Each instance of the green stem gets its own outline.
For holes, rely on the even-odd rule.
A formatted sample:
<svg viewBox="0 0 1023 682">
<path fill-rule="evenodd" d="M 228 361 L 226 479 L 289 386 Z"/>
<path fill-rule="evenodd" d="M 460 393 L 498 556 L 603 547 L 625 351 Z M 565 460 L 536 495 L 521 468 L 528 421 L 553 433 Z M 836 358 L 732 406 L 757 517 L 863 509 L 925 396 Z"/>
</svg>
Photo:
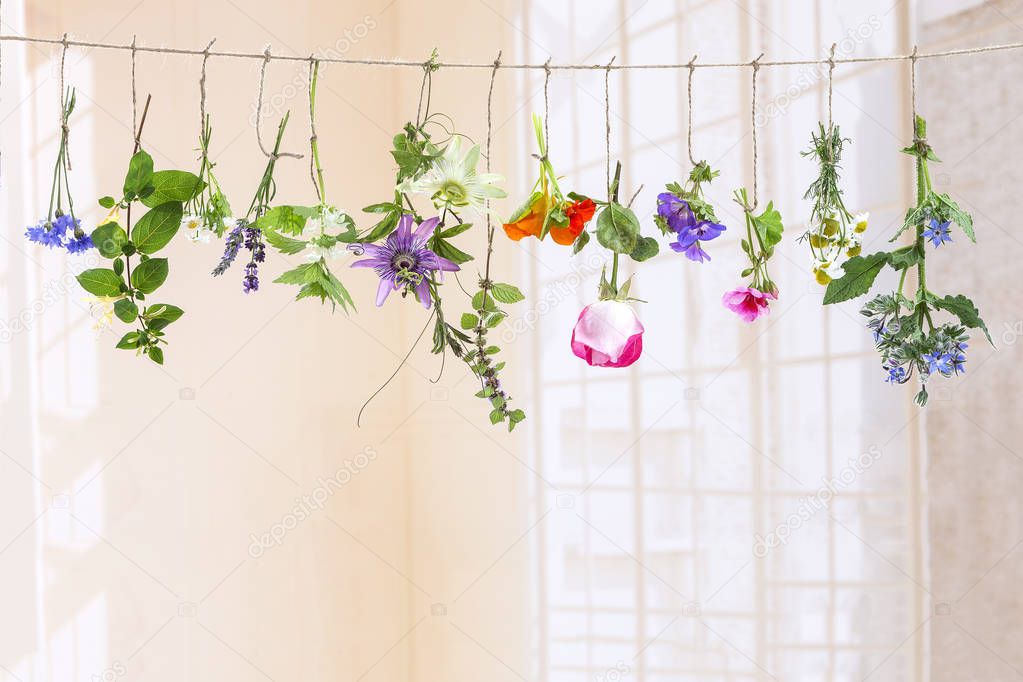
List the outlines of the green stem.
<svg viewBox="0 0 1023 682">
<path fill-rule="evenodd" d="M 317 87 L 319 67 L 320 65 L 317 59 L 313 64 L 313 71 L 310 86 L 310 118 L 312 130 L 312 134 L 310 142 L 312 159 L 315 169 L 315 183 L 318 189 L 318 196 L 320 204 L 324 204 L 326 200 L 324 176 L 320 161 L 318 141 L 314 125 L 316 91 Z"/>
</svg>

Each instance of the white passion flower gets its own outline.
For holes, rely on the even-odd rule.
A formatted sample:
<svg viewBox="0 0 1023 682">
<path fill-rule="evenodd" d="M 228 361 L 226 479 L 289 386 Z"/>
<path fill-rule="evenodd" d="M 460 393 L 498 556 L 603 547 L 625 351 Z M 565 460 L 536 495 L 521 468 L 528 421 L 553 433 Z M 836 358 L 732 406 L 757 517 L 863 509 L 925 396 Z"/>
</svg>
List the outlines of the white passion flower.
<svg viewBox="0 0 1023 682">
<path fill-rule="evenodd" d="M 504 179 L 502 175 L 491 173 L 478 174 L 476 169 L 480 158 L 480 147 L 476 144 L 463 153 L 462 138 L 457 136 L 448 143 L 442 155 L 434 160 L 430 168 L 418 179 L 405 181 L 399 189 L 404 192 L 425 194 L 430 196 L 437 208 L 450 207 L 471 207 L 479 213 L 485 212 L 485 203 L 487 199 L 497 199 L 507 197 L 506 192 L 496 185 Z"/>
</svg>

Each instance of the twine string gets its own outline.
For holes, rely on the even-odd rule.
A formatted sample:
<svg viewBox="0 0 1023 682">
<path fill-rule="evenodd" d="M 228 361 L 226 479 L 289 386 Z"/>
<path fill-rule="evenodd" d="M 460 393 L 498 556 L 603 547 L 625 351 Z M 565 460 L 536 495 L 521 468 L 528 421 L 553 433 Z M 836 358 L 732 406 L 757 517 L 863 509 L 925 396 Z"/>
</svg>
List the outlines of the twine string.
<svg viewBox="0 0 1023 682">
<path fill-rule="evenodd" d="M 544 103 L 545 107 L 544 122 L 544 132 L 545 140 L 543 160 L 549 159 L 550 145 L 550 127 L 549 123 L 550 111 L 549 87 L 552 69 L 551 68 L 551 62 L 552 58 L 549 56 L 543 67 L 545 73 L 544 82 Z"/>
<path fill-rule="evenodd" d="M 611 194 L 611 128 L 610 105 L 609 80 L 612 65 L 615 60 L 615 56 L 612 56 L 605 69 L 604 87 L 605 91 L 605 113 L 606 157 L 606 182 L 608 191 L 609 198 Z"/>
<path fill-rule="evenodd" d="M 758 57 L 751 62 L 752 70 L 751 107 L 752 135 L 752 157 L 753 179 L 753 201 L 751 206 L 746 209 L 751 213 L 757 209 L 759 200 L 758 191 L 758 149 L 757 126 L 757 79 L 758 73 L 761 67 L 760 61 L 763 56 L 763 52 Z"/>
<path fill-rule="evenodd" d="M 423 118 L 429 115 L 429 111 L 432 98 L 432 75 L 434 62 L 432 58 L 420 64 L 423 70 L 423 76 L 420 89 L 419 100 L 417 106 L 416 122 L 418 127 L 424 123 Z M 424 98 L 425 92 L 425 113 L 423 109 Z"/>
<path fill-rule="evenodd" d="M 486 162 L 486 170 L 489 175 L 492 165 L 492 135 L 493 131 L 492 118 L 492 103 L 496 74 L 501 65 L 502 52 L 500 49 L 492 65 L 487 101 Z M 488 196 L 486 203 L 487 248 L 483 281 L 486 287 L 490 281 L 490 268 L 495 230 L 493 223 L 491 211 L 491 200 Z"/>
<path fill-rule="evenodd" d="M 919 136 L 916 123 L 917 119 L 917 97 L 916 74 L 916 69 L 918 58 L 918 46 L 914 45 L 913 51 L 910 57 L 911 89 L 911 110 L 912 114 L 911 129 L 913 130 L 914 142 L 918 143 L 922 141 Z"/>
<path fill-rule="evenodd" d="M 63 46 L 59 68 L 59 85 L 58 98 L 59 122 L 64 150 L 64 157 L 68 170 L 72 169 L 69 144 L 69 129 L 65 98 L 65 68 L 66 56 L 68 48 L 68 34 L 64 33 L 61 41 Z"/>
<path fill-rule="evenodd" d="M 204 136 L 206 121 L 206 86 L 207 64 L 210 54 L 210 49 L 216 41 L 216 36 L 209 41 L 203 52 L 203 57 L 201 67 L 201 73 L 199 82 L 200 96 L 200 135 Z"/>
<path fill-rule="evenodd" d="M 301 154 L 286 152 L 268 152 L 263 143 L 261 131 L 261 126 L 265 80 L 267 66 L 271 60 L 271 50 L 268 44 L 263 52 L 263 59 L 260 70 L 259 82 L 257 98 L 256 123 L 256 136 L 259 147 L 263 154 L 269 159 L 275 160 L 283 157 L 302 158 Z"/>
<path fill-rule="evenodd" d="M 137 52 L 136 41 L 136 36 L 133 35 L 131 46 L 131 85 L 132 107 L 132 134 L 134 143 L 138 144 L 138 137 L 136 131 L 138 130 L 137 111 L 136 71 Z"/>
<path fill-rule="evenodd" d="M 833 122 L 833 90 L 835 63 L 835 53 L 837 44 L 833 43 L 830 50 L 830 54 L 828 62 L 828 91 L 827 95 L 828 137 L 826 146 L 829 163 L 834 163 L 834 157 L 832 135 L 834 127 Z"/>
<path fill-rule="evenodd" d="M 915 59 L 929 59 L 970 55 L 1023 49 L 1023 42 L 1016 42 L 915 54 Z M 424 62 L 402 59 L 323 57 L 322 62 L 354 65 L 422 68 Z M 607 68 L 607 64 L 585 64 L 579 63 L 553 64 L 549 62 L 540 64 L 520 63 L 502 64 L 502 68 L 516 70 L 603 70 Z M 845 57 L 836 59 L 835 64 L 856 64 L 914 60 L 914 54 L 894 54 L 884 56 L 862 57 Z M 645 64 L 618 64 L 613 66 L 611 70 L 674 70 L 688 68 L 689 63 L 649 63 Z M 818 66 L 830 64 L 828 59 L 799 59 L 795 60 L 760 60 L 760 67 Z M 173 47 L 136 45 L 134 49 L 140 52 L 181 55 L 202 56 L 205 51 Z M 71 40 L 68 45 L 76 47 L 127 51 L 133 49 L 132 45 L 79 40 Z M 63 40 L 18 35 L 0 34 L 0 42 L 16 42 L 46 44 L 61 44 Z M 492 69 L 492 62 L 445 62 L 433 61 L 435 68 L 474 69 Z M 260 60 L 266 59 L 265 54 L 227 51 L 211 51 L 210 56 L 221 58 Z M 733 62 L 700 62 L 693 67 L 718 69 L 729 68 L 741 69 L 750 67 L 750 61 Z M 305 62 L 309 57 L 294 55 L 274 55 L 271 60 L 281 61 Z"/>
<path fill-rule="evenodd" d="M 688 86 L 687 90 L 688 112 L 687 145 L 689 160 L 694 167 L 698 164 L 693 153 L 693 88 L 694 76 L 698 55 L 694 55 L 687 65 L 689 71 L 688 76 Z"/>
</svg>

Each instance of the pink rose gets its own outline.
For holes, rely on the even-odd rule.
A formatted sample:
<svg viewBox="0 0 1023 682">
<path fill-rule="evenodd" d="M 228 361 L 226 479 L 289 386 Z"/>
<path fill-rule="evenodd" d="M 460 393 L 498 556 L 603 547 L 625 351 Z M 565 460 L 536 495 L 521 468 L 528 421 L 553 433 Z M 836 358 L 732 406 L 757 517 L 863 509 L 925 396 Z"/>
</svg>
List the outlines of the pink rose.
<svg viewBox="0 0 1023 682">
<path fill-rule="evenodd" d="M 722 300 L 724 306 L 737 314 L 746 322 L 753 322 L 761 316 L 769 313 L 769 300 L 777 300 L 777 295 L 771 292 L 762 292 L 752 287 L 741 287 L 725 293 Z"/>
<path fill-rule="evenodd" d="M 606 300 L 586 306 L 581 312 L 572 334 L 571 345 L 574 354 L 592 366 L 609 367 L 626 367 L 634 363 L 642 354 L 642 335 L 645 329 L 629 305 L 620 301 Z"/>
</svg>

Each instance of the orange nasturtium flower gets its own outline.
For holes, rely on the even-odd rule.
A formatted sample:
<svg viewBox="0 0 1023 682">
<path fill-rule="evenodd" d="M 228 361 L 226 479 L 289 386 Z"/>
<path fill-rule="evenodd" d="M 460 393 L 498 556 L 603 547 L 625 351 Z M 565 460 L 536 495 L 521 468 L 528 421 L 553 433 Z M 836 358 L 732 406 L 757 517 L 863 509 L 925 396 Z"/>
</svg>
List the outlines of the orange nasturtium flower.
<svg viewBox="0 0 1023 682">
<path fill-rule="evenodd" d="M 540 173 L 532 194 L 522 207 L 503 226 L 508 237 L 515 241 L 531 236 L 543 240 L 549 233 L 555 242 L 562 245 L 572 245 L 595 214 L 596 206 L 592 200 L 575 194 L 565 196 L 558 185 L 557 176 L 547 156 L 542 119 L 534 114 L 533 118 L 539 152 Z"/>
<path fill-rule="evenodd" d="M 586 224 L 593 218 L 596 208 L 594 203 L 591 199 L 587 198 L 566 205 L 563 210 L 570 223 L 566 226 L 552 225 L 549 231 L 551 236 L 556 243 L 563 245 L 571 245 L 582 232 Z"/>
<path fill-rule="evenodd" d="M 508 237 L 514 241 L 518 241 L 525 237 L 531 236 L 541 238 L 544 224 L 548 213 L 554 202 L 551 196 L 542 192 L 536 191 L 531 195 L 529 199 L 512 217 L 509 223 L 505 223 L 503 227 Z"/>
</svg>

